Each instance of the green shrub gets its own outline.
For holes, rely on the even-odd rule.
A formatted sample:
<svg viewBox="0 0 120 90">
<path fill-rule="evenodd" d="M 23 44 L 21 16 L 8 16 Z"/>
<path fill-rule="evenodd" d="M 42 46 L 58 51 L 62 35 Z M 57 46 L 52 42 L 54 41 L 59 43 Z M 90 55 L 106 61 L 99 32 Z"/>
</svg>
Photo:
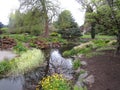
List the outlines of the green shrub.
<svg viewBox="0 0 120 90">
<path fill-rule="evenodd" d="M 63 38 L 70 39 L 74 39 L 81 36 L 81 32 L 80 32 L 79 28 L 68 28 L 70 29 L 60 30 L 57 32 L 62 35 Z"/>
<path fill-rule="evenodd" d="M 73 67 L 74 69 L 78 69 L 81 65 L 81 64 L 80 60 L 75 60 L 73 63 Z"/>
<path fill-rule="evenodd" d="M 11 63 L 10 65 L 9 61 L 5 60 L 1 62 L 0 63 L 0 75 L 3 75 L 7 73 L 11 70 Z"/>
<path fill-rule="evenodd" d="M 11 72 L 16 73 L 24 73 L 36 67 L 37 67 L 42 64 L 44 60 L 44 56 L 41 50 L 35 49 L 31 49 L 33 50 L 28 50 L 25 52 L 20 55 L 22 56 L 15 58 L 12 62 L 11 60 L 11 64 L 14 64 L 12 68 L 13 68 L 13 71 Z"/>
<path fill-rule="evenodd" d="M 24 52 L 28 50 L 27 49 L 23 44 L 22 42 L 17 42 L 17 44 L 18 45 L 14 46 L 14 50 L 18 53 Z"/>
<path fill-rule="evenodd" d="M 37 37 L 35 36 L 34 36 L 26 34 L 13 34 L 8 36 L 11 37 L 20 42 L 28 42 L 32 39 Z"/>
<path fill-rule="evenodd" d="M 93 42 L 96 48 L 98 48 L 103 47 L 108 45 L 106 44 L 110 41 L 106 40 L 101 39 L 97 40 L 93 40 Z"/>
<path fill-rule="evenodd" d="M 70 90 L 70 86 L 66 80 L 64 79 L 62 75 L 56 74 L 51 75 L 53 76 L 47 76 L 45 79 L 44 77 L 40 83 L 42 87 L 42 90 Z"/>
<path fill-rule="evenodd" d="M 8 28 L 6 27 L 2 28 L 1 27 L 1 31 L 4 33 L 8 33 Z"/>
<path fill-rule="evenodd" d="M 20 55 L 20 57 L 17 57 L 13 59 L 10 61 L 5 60 L 5 61 L 0 62 L 0 75 L 5 75 L 3 76 L 14 74 L 23 74 L 37 67 L 38 67 L 43 63 L 44 59 L 44 55 L 41 50 L 35 49 L 31 49 L 33 50 L 28 50 Z"/>
<path fill-rule="evenodd" d="M 74 90 L 87 90 L 87 87 L 79 87 L 75 85 L 74 88 Z"/>
<path fill-rule="evenodd" d="M 68 57 L 68 56 L 72 56 L 78 54 L 86 54 L 91 51 L 91 47 L 87 47 L 89 48 L 85 47 L 87 48 L 75 49 L 73 47 L 73 49 L 66 51 L 63 52 L 63 56 Z"/>
<path fill-rule="evenodd" d="M 61 35 L 56 32 L 53 32 L 49 35 L 52 36 L 61 37 Z"/>
<path fill-rule="evenodd" d="M 67 44 L 67 40 L 64 39 L 60 37 L 50 37 L 46 40 L 49 42 L 58 42 L 63 44 Z"/>
</svg>

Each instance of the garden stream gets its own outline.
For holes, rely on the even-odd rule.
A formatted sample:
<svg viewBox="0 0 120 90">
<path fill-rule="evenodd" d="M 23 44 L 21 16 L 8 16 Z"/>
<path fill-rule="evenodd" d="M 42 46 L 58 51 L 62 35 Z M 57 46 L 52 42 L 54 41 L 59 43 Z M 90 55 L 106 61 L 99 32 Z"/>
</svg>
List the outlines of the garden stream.
<svg viewBox="0 0 120 90">
<path fill-rule="evenodd" d="M 9 77 L 3 78 L 0 79 L 0 90 L 35 90 L 36 86 L 40 80 L 44 77 L 46 68 L 45 66 L 47 65 L 45 64 L 38 68 L 33 70 L 34 71 L 28 72 L 28 73 L 24 75 L 20 75 L 16 77 L 16 76 Z M 56 50 L 49 50 L 49 54 L 51 55 L 48 55 L 49 60 L 51 60 L 50 58 L 52 57 L 54 60 L 56 57 L 59 58 L 66 59 L 64 58 L 63 58 L 59 52 L 59 51 L 62 52 L 65 50 L 71 49 L 74 45 L 69 45 L 71 46 L 66 46 Z M 4 54 L 3 52 L 4 56 L 6 52 L 7 54 L 5 55 L 9 55 L 7 58 L 11 57 L 9 58 L 11 58 L 15 56 L 15 55 L 9 52 L 5 51 L 4 50 Z M 69 65 L 70 67 L 68 68 L 66 68 L 68 69 L 66 70 L 71 69 L 71 61 L 69 60 L 65 63 L 69 63 L 68 67 Z M 57 54 L 59 56 L 54 56 Z M 52 65 L 55 64 L 54 62 Z M 1 50 L 0 53 L 2 53 Z M 70 76 L 69 76 L 67 77 L 72 77 Z M 68 71 L 67 74 L 69 73 Z"/>
</svg>

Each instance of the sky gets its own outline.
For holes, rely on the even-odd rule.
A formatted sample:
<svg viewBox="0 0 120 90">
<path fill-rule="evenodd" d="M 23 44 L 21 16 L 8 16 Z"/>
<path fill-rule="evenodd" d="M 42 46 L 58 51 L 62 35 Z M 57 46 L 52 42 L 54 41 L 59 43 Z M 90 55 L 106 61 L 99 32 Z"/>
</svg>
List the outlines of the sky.
<svg viewBox="0 0 120 90">
<path fill-rule="evenodd" d="M 73 17 L 78 24 L 78 25 L 82 25 L 84 22 L 84 12 L 80 10 L 80 5 L 74 0 L 60 0 L 58 1 L 62 4 L 60 5 L 63 11 L 64 9 L 67 10 L 71 11 Z M 11 0 L 13 1 L 5 0 L 0 0 L 0 22 L 1 22 L 6 25 L 8 24 L 9 20 L 9 16 L 11 12 L 14 12 L 18 7 L 19 9 L 19 4 L 18 0 Z"/>
<path fill-rule="evenodd" d="M 9 0 L 0 0 L 0 22 L 1 22 L 6 25 L 8 24 L 9 20 L 9 16 L 11 12 L 15 11 L 15 8 L 16 10 L 19 6 L 19 4 L 18 0 L 11 0 L 13 1 Z"/>
</svg>

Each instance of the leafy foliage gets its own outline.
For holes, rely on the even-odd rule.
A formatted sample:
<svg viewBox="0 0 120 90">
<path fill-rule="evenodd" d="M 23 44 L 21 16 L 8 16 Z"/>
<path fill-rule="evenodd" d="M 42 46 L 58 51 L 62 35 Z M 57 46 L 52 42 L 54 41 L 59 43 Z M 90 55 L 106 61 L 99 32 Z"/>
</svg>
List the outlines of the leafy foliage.
<svg viewBox="0 0 120 90">
<path fill-rule="evenodd" d="M 81 64 L 80 60 L 75 60 L 73 63 L 73 67 L 74 69 L 78 69 L 81 65 Z"/>
<path fill-rule="evenodd" d="M 28 50 L 27 49 L 23 44 L 23 43 L 18 41 L 16 46 L 14 46 L 14 50 L 18 53 L 24 52 Z"/>
<path fill-rule="evenodd" d="M 107 0 L 76 0 L 84 7 L 82 8 L 86 9 L 85 20 L 84 27 L 85 29 L 91 26 L 91 32 L 92 30 L 91 34 L 93 38 L 94 37 L 96 33 L 97 34 L 100 33 L 98 34 L 109 35 L 117 35 L 119 29 L 118 27 L 120 23 L 119 24 L 120 18 L 117 18 L 120 16 L 119 11 L 120 13 L 119 4 L 119 0 L 113 1 L 115 0 L 108 0 L 106 1 L 111 1 L 113 5 L 112 4 L 110 8 L 109 4 L 105 1 Z M 116 22 L 117 20 L 117 24 Z"/>
<path fill-rule="evenodd" d="M 82 87 L 74 86 L 74 90 L 87 90 L 87 89 L 86 85 L 85 87 Z"/>
<path fill-rule="evenodd" d="M 5 60 L 1 62 L 0 63 L 0 75 L 3 75 L 7 73 L 11 70 L 11 63 L 10 65 L 9 61 Z"/>
<path fill-rule="evenodd" d="M 58 10 L 57 9 L 59 6 L 57 0 L 51 1 L 53 0 L 35 0 L 37 1 L 29 0 L 25 1 L 27 0 L 19 0 L 20 2 L 20 9 L 26 12 L 30 10 L 30 11 L 34 11 L 35 10 L 39 11 L 37 18 L 37 21 L 40 21 L 40 27 L 41 26 L 43 26 L 43 29 L 41 29 L 45 31 L 44 35 L 47 36 L 49 35 L 49 24 L 52 20 L 54 16 L 56 16 Z M 32 16 L 34 16 L 35 12 L 33 12 Z M 36 28 L 37 27 L 33 28 L 36 29 Z M 41 21 L 39 20 L 43 20 Z M 32 19 L 33 21 L 33 18 Z"/>
<path fill-rule="evenodd" d="M 53 76 L 48 76 L 45 78 L 43 78 L 43 79 L 40 83 L 42 87 L 43 90 L 70 90 L 70 87 L 68 83 L 63 77 L 62 75 L 56 74 L 51 75 Z"/>
<path fill-rule="evenodd" d="M 113 44 L 116 42 L 114 41 L 110 42 L 110 40 L 98 39 L 99 40 L 94 40 L 90 43 L 91 42 L 87 43 L 89 42 L 79 45 L 81 46 L 77 46 L 70 50 L 66 51 L 63 52 L 63 56 L 71 56 L 79 54 L 84 54 L 85 55 L 89 54 L 90 56 L 90 51 L 94 50 L 92 49 L 96 49 L 96 50 L 100 48 L 101 48 L 105 47 L 103 48 L 108 47 L 111 45 L 109 44 Z"/>
<path fill-rule="evenodd" d="M 60 13 L 62 14 L 59 14 L 58 19 L 55 23 L 55 27 L 59 29 L 60 30 L 62 30 L 70 28 L 77 28 L 78 26 L 73 17 L 72 16 L 71 12 L 67 10 L 65 10 Z"/>
<path fill-rule="evenodd" d="M 32 11 L 31 10 L 26 13 L 21 13 L 20 11 L 16 11 L 15 14 L 12 14 L 11 12 L 9 23 L 9 28 L 11 33 L 27 33 L 36 35 L 40 35 L 42 33 L 43 29 L 44 22 L 43 21 L 41 17 L 40 19 L 40 11 L 36 9 Z"/>
<path fill-rule="evenodd" d="M 72 39 L 70 38 L 74 39 L 81 36 L 81 33 L 79 29 L 77 28 L 68 28 L 70 29 L 60 30 L 57 32 L 60 33 L 62 37 L 68 39 Z"/>
<path fill-rule="evenodd" d="M 34 68 L 38 67 L 39 65 L 43 63 L 44 59 L 44 55 L 43 55 L 42 51 L 41 51 L 37 49 L 31 49 L 33 50 L 29 50 L 21 54 L 20 57 L 17 57 L 9 61 L 5 60 L 5 61 L 0 62 L 0 75 L 5 75 L 3 76 L 7 75 L 11 74 L 9 75 L 14 74 L 23 74 L 33 69 Z"/>
<path fill-rule="evenodd" d="M 13 67 L 12 68 L 13 74 L 16 73 L 14 74 L 19 73 L 26 73 L 26 72 L 31 70 L 32 69 L 37 67 L 41 64 L 42 64 L 44 60 L 44 56 L 42 52 L 43 51 L 41 51 L 37 49 L 33 49 L 31 50 L 27 50 L 26 52 L 22 53 L 20 57 L 15 58 L 12 63 L 13 63 Z"/>
</svg>

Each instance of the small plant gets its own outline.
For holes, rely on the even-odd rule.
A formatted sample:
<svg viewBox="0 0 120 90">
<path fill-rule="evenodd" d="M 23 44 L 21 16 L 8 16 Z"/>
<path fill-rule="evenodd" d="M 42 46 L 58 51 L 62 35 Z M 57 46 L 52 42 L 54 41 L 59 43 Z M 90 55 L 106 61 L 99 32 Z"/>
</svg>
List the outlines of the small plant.
<svg viewBox="0 0 120 90">
<path fill-rule="evenodd" d="M 28 51 L 27 50 L 27 48 L 21 43 L 23 42 L 17 42 L 17 44 L 18 45 L 14 46 L 14 50 L 19 53 L 22 52 Z"/>
<path fill-rule="evenodd" d="M 87 87 L 79 87 L 75 85 L 74 88 L 74 90 L 87 90 Z"/>
<path fill-rule="evenodd" d="M 37 67 L 38 67 L 43 63 L 44 59 L 44 55 L 41 50 L 35 49 L 31 49 L 33 50 L 28 50 L 20 55 L 20 57 L 17 57 L 9 61 L 7 60 L 3 60 L 5 61 L 0 62 L 0 75 L 4 76 L 9 75 L 16 74 L 14 75 L 19 74 L 23 74 Z"/>
<path fill-rule="evenodd" d="M 68 83 L 63 77 L 63 76 L 58 74 L 54 74 L 51 76 L 47 76 L 45 79 L 44 77 L 40 83 L 42 87 L 42 90 L 70 90 L 70 87 Z M 37 90 L 37 89 L 36 88 L 36 90 Z"/>
<path fill-rule="evenodd" d="M 35 49 L 31 49 L 33 50 L 28 50 L 25 52 L 21 54 L 21 56 L 16 58 L 11 61 L 12 67 L 13 65 L 12 70 L 13 74 L 16 73 L 14 74 L 19 73 L 24 73 L 33 69 L 34 68 L 39 67 L 39 65 L 41 65 L 43 63 L 44 59 L 44 55 L 41 50 Z"/>
<path fill-rule="evenodd" d="M 78 69 L 81 65 L 81 64 L 80 60 L 75 60 L 73 64 L 73 68 L 76 69 Z"/>
<path fill-rule="evenodd" d="M 107 46 L 107 43 L 110 41 L 106 40 L 101 39 L 97 40 L 93 40 L 93 42 L 97 49 L 98 48 Z"/>
<path fill-rule="evenodd" d="M 6 73 L 10 70 L 11 70 L 11 63 L 10 65 L 9 61 L 5 60 L 1 62 L 0 63 L 0 75 L 4 75 Z"/>
</svg>

